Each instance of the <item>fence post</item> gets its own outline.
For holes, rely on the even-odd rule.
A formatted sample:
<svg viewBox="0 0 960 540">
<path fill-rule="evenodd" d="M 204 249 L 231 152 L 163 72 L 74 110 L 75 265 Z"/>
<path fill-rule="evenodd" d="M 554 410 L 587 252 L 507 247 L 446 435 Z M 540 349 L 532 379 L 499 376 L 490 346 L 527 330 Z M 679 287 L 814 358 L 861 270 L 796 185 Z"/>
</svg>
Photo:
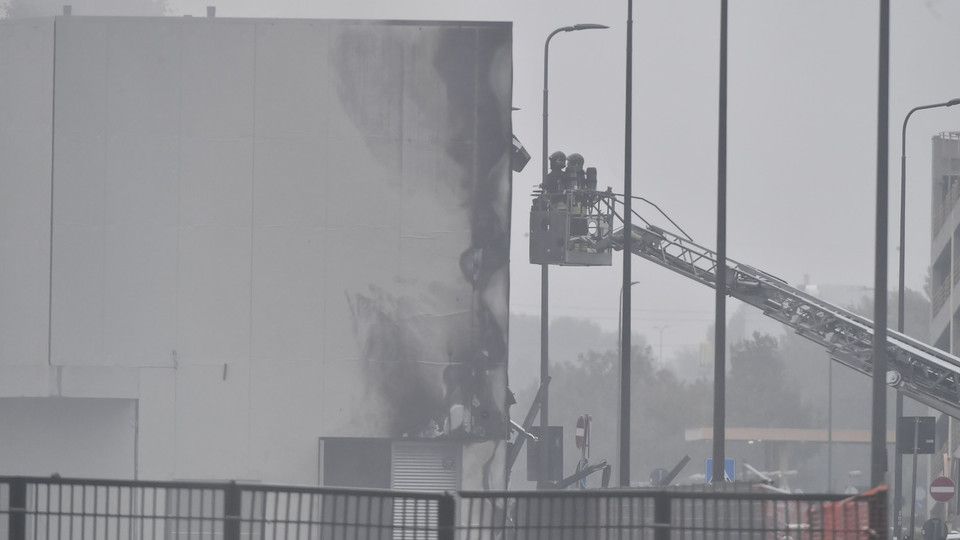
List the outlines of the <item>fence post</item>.
<svg viewBox="0 0 960 540">
<path fill-rule="evenodd" d="M 224 511 L 223 536 L 224 540 L 240 540 L 241 490 L 235 481 L 231 481 L 225 488 L 224 497 Z"/>
<path fill-rule="evenodd" d="M 437 522 L 438 531 L 437 540 L 454 540 L 455 536 L 456 505 L 454 495 L 446 491 L 438 501 L 438 524 Z"/>
<path fill-rule="evenodd" d="M 654 495 L 654 520 L 655 524 L 654 535 L 654 540 L 669 540 L 670 536 L 671 514 L 671 496 L 666 492 L 659 492 Z"/>
<path fill-rule="evenodd" d="M 26 481 L 22 478 L 14 478 L 9 485 L 9 499 L 8 508 L 9 512 L 8 523 L 8 535 L 10 540 L 25 540 L 26 536 Z"/>
</svg>

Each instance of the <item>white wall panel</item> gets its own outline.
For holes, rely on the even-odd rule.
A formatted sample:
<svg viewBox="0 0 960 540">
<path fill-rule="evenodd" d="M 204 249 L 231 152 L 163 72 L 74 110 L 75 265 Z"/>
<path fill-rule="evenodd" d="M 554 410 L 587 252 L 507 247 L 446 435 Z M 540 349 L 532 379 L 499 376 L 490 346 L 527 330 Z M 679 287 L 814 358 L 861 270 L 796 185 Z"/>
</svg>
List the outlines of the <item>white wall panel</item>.
<svg viewBox="0 0 960 540">
<path fill-rule="evenodd" d="M 253 260 L 253 315 L 252 356 L 257 359 L 274 359 L 280 361 L 305 361 L 321 362 L 324 357 L 326 299 L 324 293 L 326 251 L 323 244 L 326 237 L 322 229 L 284 226 L 259 228 L 255 230 Z"/>
<path fill-rule="evenodd" d="M 172 138 L 178 136 L 180 116 L 181 84 L 181 57 L 189 52 L 180 48 L 181 22 L 175 19 L 111 19 L 107 25 L 106 68 L 107 127 L 112 136 L 124 136 L 130 134 L 150 135 L 161 138 Z M 72 24 L 74 19 L 60 19 L 62 25 Z"/>
<path fill-rule="evenodd" d="M 53 23 L 48 20 L 0 21 L 0 161 L 2 168 L 0 175 L 0 365 L 47 364 L 49 276 L 49 248 L 50 220 L 52 75 Z"/>
<path fill-rule="evenodd" d="M 253 142 L 251 138 L 225 138 L 183 139 L 180 151 L 179 222 L 181 226 L 214 225 L 233 227 L 247 227 L 251 223 Z"/>
<path fill-rule="evenodd" d="M 145 368 L 139 370 L 139 401 L 138 408 L 140 425 L 138 451 L 139 477 L 147 479 L 171 479 L 175 477 L 176 408 L 176 372 L 172 368 Z"/>
<path fill-rule="evenodd" d="M 252 137 L 254 128 L 254 40 L 255 25 L 253 21 L 238 21 L 234 20 L 214 21 L 193 18 L 180 24 L 180 41 L 174 49 L 182 55 L 180 107 L 181 133 L 186 139 L 235 139 L 241 137 Z"/>
<path fill-rule="evenodd" d="M 250 392 L 249 363 L 229 363 L 225 374 L 223 365 L 183 366 L 176 370 L 176 469 L 175 473 L 178 478 L 239 479 L 248 478 L 249 424 Z"/>
<path fill-rule="evenodd" d="M 337 112 L 328 107 L 336 90 L 336 81 L 331 76 L 330 60 L 332 33 L 328 31 L 329 24 L 322 21 L 274 21 L 266 20 L 257 22 L 257 59 L 256 106 L 258 135 L 265 138 L 334 136 L 342 131 L 330 123 Z"/>
<path fill-rule="evenodd" d="M 0 234 L 0 365 L 46 364 L 48 359 L 48 312 L 47 308 L 49 284 L 46 278 L 49 274 L 49 241 L 41 237 L 50 230 L 48 225 L 44 227 L 19 227 Z"/>
<path fill-rule="evenodd" d="M 178 358 L 183 363 L 205 364 L 231 362 L 249 358 L 250 328 L 250 280 L 251 244 L 249 228 L 212 226 L 185 227 L 180 230 L 179 251 L 177 313 Z"/>
<path fill-rule="evenodd" d="M 100 226 L 72 225 L 74 226 L 54 225 L 54 246 L 52 304 L 52 364 L 57 365 L 104 365 L 105 349 L 104 345 L 105 277 L 104 261 L 105 255 L 105 243 L 104 228 Z"/>
<path fill-rule="evenodd" d="M 103 188 L 105 223 L 108 227 L 127 227 L 135 224 L 150 226 L 173 226 L 177 224 L 178 204 L 178 141 L 176 136 L 159 136 L 137 133 L 111 133 L 107 139 L 105 184 Z"/>
<path fill-rule="evenodd" d="M 105 143 L 108 102 L 108 19 L 78 17 L 68 20 L 58 19 L 57 30 L 56 71 L 57 90 L 56 113 L 56 134 L 58 141 L 56 159 L 61 159 L 59 139 L 65 135 L 75 135 Z M 58 168 L 58 184 L 60 172 L 69 172 L 71 168 L 63 169 Z"/>
<path fill-rule="evenodd" d="M 319 228 L 326 225 L 327 206 L 341 204 L 332 193 L 331 184 L 348 180 L 343 177 L 335 176 L 336 168 L 331 166 L 332 156 L 325 148 L 327 140 L 316 137 L 258 137 L 256 144 L 256 161 L 254 169 L 254 224 L 265 227 L 292 226 Z"/>
<path fill-rule="evenodd" d="M 132 366 L 155 366 L 167 364 L 172 350 L 176 348 L 177 280 L 177 230 L 171 226 L 151 226 L 139 224 L 109 227 L 104 236 L 105 253 L 104 260 L 104 317 L 103 322 L 104 344 L 103 363 L 109 365 Z"/>
<path fill-rule="evenodd" d="M 60 230 L 78 225 L 85 226 L 103 226 L 105 222 L 106 144 L 102 134 L 90 134 L 63 132 L 57 129 L 57 144 L 54 162 L 56 177 L 53 211 L 55 216 L 54 235 L 55 243 Z"/>
<path fill-rule="evenodd" d="M 311 434 L 326 432 L 327 417 L 323 406 L 325 365 L 318 357 L 297 361 L 289 361 L 279 357 L 254 360 L 252 365 L 250 421 L 251 439 L 251 474 L 255 477 L 267 477 L 279 482 L 303 483 L 312 482 L 317 476 L 317 457 L 316 440 L 311 440 Z M 300 414 L 291 415 L 290 410 L 299 410 Z"/>
</svg>

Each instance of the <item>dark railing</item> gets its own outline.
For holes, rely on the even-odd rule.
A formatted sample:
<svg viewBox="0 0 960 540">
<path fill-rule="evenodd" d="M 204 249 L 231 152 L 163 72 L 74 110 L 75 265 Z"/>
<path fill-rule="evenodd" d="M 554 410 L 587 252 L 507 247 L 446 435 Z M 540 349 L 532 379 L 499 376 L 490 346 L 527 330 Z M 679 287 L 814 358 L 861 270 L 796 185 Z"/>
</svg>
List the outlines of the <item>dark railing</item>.
<svg viewBox="0 0 960 540">
<path fill-rule="evenodd" d="M 887 538 L 885 490 L 848 498 L 841 496 L 677 489 L 663 490 L 580 490 L 576 491 L 427 493 L 227 483 L 118 481 L 50 478 L 0 477 L 0 539 L 213 539 L 233 540 L 306 539 L 514 540 L 720 538 L 783 539 L 854 539 Z"/>
<path fill-rule="evenodd" d="M 164 482 L 44 478 L 0 477 L 0 537 L 12 540 L 41 539 L 135 539 L 139 540 L 206 539 L 240 540 L 247 539 L 451 539 L 453 530 L 454 500 L 452 495 L 439 493 L 415 493 L 380 490 L 338 489 L 229 483 Z"/>
<path fill-rule="evenodd" d="M 552 539 L 637 539 L 664 540 L 669 538 L 850 539 L 887 538 L 885 491 L 881 490 L 850 498 L 839 495 L 819 495 L 752 492 L 691 491 L 677 489 L 656 491 L 636 490 L 617 491 L 609 490 L 540 492 L 461 492 L 457 538 Z"/>
</svg>

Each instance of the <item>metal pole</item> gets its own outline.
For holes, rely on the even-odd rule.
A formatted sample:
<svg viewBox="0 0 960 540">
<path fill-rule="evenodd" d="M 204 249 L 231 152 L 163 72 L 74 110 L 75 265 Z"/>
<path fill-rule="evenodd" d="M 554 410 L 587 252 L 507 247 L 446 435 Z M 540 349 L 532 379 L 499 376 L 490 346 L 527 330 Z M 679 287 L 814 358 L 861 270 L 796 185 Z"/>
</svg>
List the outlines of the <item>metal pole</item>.
<svg viewBox="0 0 960 540">
<path fill-rule="evenodd" d="M 619 300 L 618 317 L 618 328 L 617 337 L 618 357 L 622 351 L 621 349 L 622 327 L 623 299 L 623 293 L 624 289 L 621 285 L 620 292 Z M 638 281 L 631 281 L 629 285 L 631 286 L 635 285 L 639 283 Z"/>
<path fill-rule="evenodd" d="M 908 120 L 916 109 L 908 112 L 904 119 L 902 129 L 900 204 L 899 231 L 898 304 L 897 331 L 903 333 L 905 327 L 904 318 L 905 276 L 905 201 L 906 193 L 905 186 L 906 164 L 906 132 Z M 903 501 L 902 488 L 902 476 L 903 456 L 900 450 L 900 440 L 895 445 L 893 507 L 894 505 L 894 533 L 897 538 L 902 538 L 902 505 Z M 896 395 L 896 424 L 898 427 L 903 416 L 903 395 L 898 389 Z"/>
<path fill-rule="evenodd" d="M 624 186 L 624 219 L 622 294 L 621 323 L 623 330 L 621 334 L 620 403 L 619 448 L 619 487 L 630 487 L 630 467 L 631 397 L 630 393 L 631 377 L 631 304 L 632 250 L 632 98 L 633 0 L 628 0 L 628 8 L 626 44 L 625 93 Z"/>
<path fill-rule="evenodd" d="M 241 508 L 242 492 L 236 482 L 230 482 L 224 489 L 224 509 L 223 536 L 224 540 L 239 540 L 241 528 Z"/>
<path fill-rule="evenodd" d="M 915 526 L 916 493 L 917 475 L 917 465 L 918 455 L 917 451 L 919 435 L 919 425 L 920 417 L 915 417 L 914 441 L 913 448 L 913 462 L 911 498 L 911 504 L 909 528 L 909 533 L 911 540 L 914 536 Z"/>
<path fill-rule="evenodd" d="M 832 469 L 833 465 L 832 460 L 832 446 L 833 442 L 832 423 L 833 379 L 833 361 L 829 356 L 827 360 L 828 364 L 828 430 L 827 453 L 827 493 L 832 493 Z"/>
<path fill-rule="evenodd" d="M 873 345 L 871 449 L 871 486 L 879 486 L 885 482 L 886 464 L 886 383 L 887 361 L 887 272 L 888 258 L 887 254 L 888 230 L 888 119 L 889 97 L 889 31 L 890 25 L 889 0 L 880 0 L 877 150 L 875 265 Z"/>
<path fill-rule="evenodd" d="M 545 183 L 548 172 L 548 90 L 549 46 L 553 37 L 559 33 L 576 31 L 609 28 L 599 24 L 578 24 L 571 26 L 566 26 L 555 29 L 547 36 L 544 46 L 542 113 L 542 154 L 541 159 L 542 179 Z M 541 264 L 541 343 L 540 376 L 541 385 L 549 378 L 549 285 L 548 264 Z M 540 410 L 540 421 L 542 441 L 540 448 L 542 473 L 538 486 L 544 487 L 542 478 L 550 471 L 547 431 L 549 420 L 548 389 L 544 386 Z"/>
<path fill-rule="evenodd" d="M 728 4 L 727 0 L 721 0 L 720 28 L 719 111 L 717 208 L 717 254 L 715 312 L 715 345 L 713 440 L 713 483 L 723 482 L 725 478 L 725 314 L 726 278 L 726 151 L 727 121 L 727 26 Z"/>
<path fill-rule="evenodd" d="M 549 285 L 548 264 L 541 264 L 541 341 L 540 376 L 541 386 L 549 376 Z M 549 45 L 552 38 L 564 29 L 558 28 L 550 33 L 546 39 L 544 49 L 542 113 L 542 181 L 545 182 L 548 172 L 548 85 Z M 540 462 L 541 470 L 538 476 L 538 487 L 542 488 L 547 484 L 545 480 L 549 471 L 549 449 L 547 432 L 549 424 L 548 390 L 544 387 L 540 408 L 540 434 L 541 438 L 540 447 Z"/>
<path fill-rule="evenodd" d="M 894 474 L 895 478 L 893 500 L 894 535 L 898 538 L 902 538 L 902 508 L 903 504 L 902 483 L 902 479 L 903 455 L 900 449 L 900 441 L 896 440 L 894 447 L 895 449 Z M 898 426 L 903 417 L 903 406 L 904 402 L 902 393 L 898 390 L 896 394 L 896 426 Z M 895 428 L 896 437 L 899 437 L 899 429 Z"/>
</svg>

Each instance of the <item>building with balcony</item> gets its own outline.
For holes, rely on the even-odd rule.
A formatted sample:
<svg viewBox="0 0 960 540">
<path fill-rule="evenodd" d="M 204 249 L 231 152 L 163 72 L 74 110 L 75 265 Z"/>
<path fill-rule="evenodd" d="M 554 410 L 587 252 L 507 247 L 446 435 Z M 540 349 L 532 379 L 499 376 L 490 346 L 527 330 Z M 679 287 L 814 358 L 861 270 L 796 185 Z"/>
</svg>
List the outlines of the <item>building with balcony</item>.
<svg viewBox="0 0 960 540">
<path fill-rule="evenodd" d="M 960 290 L 960 231 L 960 135 L 960 131 L 939 133 L 932 138 L 932 178 L 931 279 L 930 283 L 931 307 L 930 340 L 938 348 L 956 355 L 960 352 Z M 938 417 L 936 436 L 937 451 L 930 458 L 929 477 L 948 476 L 956 481 L 960 480 L 960 464 L 957 440 L 960 433 L 960 424 L 943 413 Z M 959 508 L 957 498 L 946 504 L 929 501 L 932 516 L 955 521 Z"/>
<path fill-rule="evenodd" d="M 960 197 L 960 132 L 947 132 L 934 136 L 932 140 L 932 191 L 931 299 L 932 303 L 931 337 L 937 347 L 955 354 L 960 346 L 960 314 L 957 309 L 960 304 L 960 296 L 954 294 L 955 284 L 960 278 L 960 212 L 957 202 Z"/>
</svg>

